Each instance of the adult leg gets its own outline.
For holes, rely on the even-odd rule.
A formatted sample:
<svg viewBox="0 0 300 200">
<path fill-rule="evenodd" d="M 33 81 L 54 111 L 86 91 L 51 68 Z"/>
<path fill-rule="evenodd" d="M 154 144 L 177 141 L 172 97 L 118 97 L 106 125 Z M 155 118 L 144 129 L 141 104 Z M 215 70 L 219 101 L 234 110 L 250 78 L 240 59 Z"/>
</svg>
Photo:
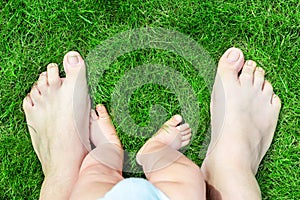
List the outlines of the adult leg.
<svg viewBox="0 0 300 200">
<path fill-rule="evenodd" d="M 205 182 L 199 167 L 194 163 L 178 151 L 177 150 L 182 147 L 187 145 L 189 143 L 191 136 L 191 130 L 188 125 L 189 124 L 178 125 L 182 120 L 181 115 L 175 115 L 168 121 L 161 128 L 152 138 L 148 140 L 138 153 L 137 158 L 138 163 L 142 165 L 146 176 L 148 180 L 168 196 L 171 200 L 191 199 L 189 200 L 198 199 L 205 199 Z"/>
<path fill-rule="evenodd" d="M 89 129 L 90 101 L 86 79 L 85 71 L 86 71 L 84 62 L 78 52 L 68 52 L 64 58 L 64 66 L 66 73 L 66 78 L 63 79 L 59 77 L 59 72 L 57 64 L 49 64 L 47 67 L 47 72 L 43 72 L 40 76 L 36 84 L 32 87 L 31 91 L 23 101 L 23 108 L 25 112 L 27 122 L 34 149 L 41 163 L 45 178 L 41 190 L 40 199 L 68 199 L 72 189 L 78 177 L 79 171 L 82 161 L 89 149 Z M 74 99 L 74 91 L 79 93 L 80 102 Z M 73 118 L 77 114 L 78 118 Z"/>
<path fill-rule="evenodd" d="M 207 182 L 209 192 L 211 199 L 239 199 L 248 200 L 261 199 L 260 189 L 255 177 L 259 164 L 270 146 L 276 126 L 281 105 L 280 100 L 273 92 L 271 84 L 264 79 L 264 71 L 261 67 L 256 67 L 256 63 L 251 60 L 244 62 L 244 56 L 240 49 L 230 48 L 225 53 L 220 59 L 212 96 L 211 105 L 212 127 L 212 135 L 211 140 L 206 157 L 201 168 Z"/>
</svg>

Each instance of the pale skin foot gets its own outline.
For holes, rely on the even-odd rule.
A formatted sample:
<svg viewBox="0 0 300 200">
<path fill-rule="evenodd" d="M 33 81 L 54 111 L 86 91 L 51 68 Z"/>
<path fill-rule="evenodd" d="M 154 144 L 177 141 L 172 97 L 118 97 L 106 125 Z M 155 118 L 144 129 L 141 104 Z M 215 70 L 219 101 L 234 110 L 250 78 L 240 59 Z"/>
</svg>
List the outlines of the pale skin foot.
<svg viewBox="0 0 300 200">
<path fill-rule="evenodd" d="M 145 148 L 149 142 L 156 141 L 160 142 L 172 148 L 173 149 L 178 150 L 183 147 L 189 144 L 192 135 L 191 130 L 188 123 L 185 123 L 181 125 L 178 124 L 182 122 L 182 117 L 179 115 L 174 115 L 169 121 L 165 122 L 165 123 L 155 135 L 149 139 L 141 149 L 138 153 L 142 153 L 144 147 Z"/>
<path fill-rule="evenodd" d="M 91 140 L 96 147 L 86 156 L 82 164 L 80 171 L 79 178 L 74 188 L 70 199 L 79 199 L 94 200 L 102 197 L 116 184 L 120 181 L 124 179 L 122 175 L 123 159 L 123 149 L 121 145 L 120 141 L 116 133 L 115 127 L 113 125 L 110 117 L 106 109 L 103 105 L 97 105 L 96 110 L 91 112 L 90 135 Z"/>
<path fill-rule="evenodd" d="M 231 48 L 224 53 L 219 62 L 218 69 L 213 90 L 211 104 L 212 128 L 212 135 L 211 140 L 206 157 L 201 168 L 207 182 L 211 199 L 240 199 L 247 200 L 261 199 L 260 189 L 255 177 L 259 164 L 270 146 L 276 126 L 281 105 L 280 100 L 273 92 L 273 89 L 270 83 L 264 79 L 264 70 L 251 60 L 245 62 L 243 54 L 239 49 Z"/>
<path fill-rule="evenodd" d="M 41 74 L 36 84 L 32 87 L 31 91 L 23 101 L 23 106 L 25 113 L 29 131 L 34 149 L 41 163 L 45 178 L 41 190 L 40 199 L 68 199 L 70 195 L 72 188 L 77 180 L 81 164 L 89 149 L 89 140 L 88 136 L 89 132 L 90 100 L 87 87 L 85 73 L 85 64 L 78 52 L 68 52 L 64 58 L 64 66 L 66 73 L 66 78 L 60 78 L 57 64 L 49 64 L 46 71 Z M 73 99 L 76 89 L 80 94 L 80 102 Z M 75 112 L 80 116 L 76 119 Z"/>
<path fill-rule="evenodd" d="M 175 115 L 163 125 L 159 131 L 151 138 L 149 139 L 139 151 L 137 155 L 137 162 L 144 167 L 143 169 L 148 180 L 168 196 L 171 200 L 188 199 L 205 199 L 205 183 L 200 170 L 199 167 L 177 150 L 187 145 L 190 141 L 192 135 L 191 133 L 191 129 L 187 123 L 179 125 L 182 121 L 182 117 L 179 115 Z"/>
</svg>

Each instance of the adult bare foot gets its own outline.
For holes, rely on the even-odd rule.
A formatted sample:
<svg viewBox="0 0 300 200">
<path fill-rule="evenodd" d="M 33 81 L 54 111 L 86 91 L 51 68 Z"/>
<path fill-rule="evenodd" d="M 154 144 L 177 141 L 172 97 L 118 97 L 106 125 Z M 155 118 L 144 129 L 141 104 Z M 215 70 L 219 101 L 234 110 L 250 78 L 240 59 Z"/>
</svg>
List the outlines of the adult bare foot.
<svg viewBox="0 0 300 200">
<path fill-rule="evenodd" d="M 85 158 L 82 164 L 78 181 L 73 189 L 72 194 L 70 199 L 97 199 L 104 196 L 113 186 L 123 179 L 122 175 L 123 159 L 123 149 L 121 145 L 120 141 L 116 133 L 115 127 L 113 125 L 110 117 L 106 109 L 103 105 L 98 105 L 96 108 L 96 113 L 93 109 L 91 113 L 90 134 L 90 138 L 93 143 L 95 147 Z"/>
<path fill-rule="evenodd" d="M 218 69 L 213 90 L 211 103 L 212 131 L 211 142 L 208 149 L 207 155 L 201 168 L 207 182 L 209 191 L 213 199 L 261 199 L 259 187 L 255 178 L 259 164 L 270 146 L 276 126 L 281 105 L 280 100 L 273 92 L 271 84 L 264 79 L 264 70 L 256 65 L 255 61 L 249 60 L 244 63 L 244 56 L 240 49 L 230 48 L 224 53 L 219 62 Z"/>
<path fill-rule="evenodd" d="M 73 186 L 77 180 L 81 164 L 89 149 L 89 128 L 90 106 L 90 99 L 88 94 L 88 90 L 85 71 L 86 71 L 84 62 L 78 52 L 68 52 L 64 58 L 64 66 L 66 73 L 66 78 L 60 78 L 57 64 L 49 64 L 47 67 L 47 72 L 43 72 L 40 76 L 36 84 L 32 87 L 31 91 L 23 101 L 23 108 L 25 112 L 27 122 L 34 149 L 41 163 L 45 178 L 41 190 L 40 199 L 68 199 Z M 81 99 L 74 99 L 74 94 L 78 94 L 76 97 Z"/>
</svg>

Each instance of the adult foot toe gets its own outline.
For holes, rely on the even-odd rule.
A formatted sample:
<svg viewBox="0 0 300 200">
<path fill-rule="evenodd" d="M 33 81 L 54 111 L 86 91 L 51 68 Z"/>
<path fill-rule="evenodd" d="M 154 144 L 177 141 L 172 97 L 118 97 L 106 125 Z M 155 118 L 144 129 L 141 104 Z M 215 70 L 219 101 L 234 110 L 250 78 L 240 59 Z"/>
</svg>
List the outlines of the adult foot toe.
<svg viewBox="0 0 300 200">
<path fill-rule="evenodd" d="M 63 63 L 64 69 L 66 73 L 66 78 L 68 79 L 73 78 L 77 78 L 77 76 L 79 76 L 85 79 L 86 74 L 85 69 L 85 65 L 84 61 L 78 52 L 74 51 L 70 51 L 64 56 Z"/>
<path fill-rule="evenodd" d="M 264 95 L 270 102 L 271 103 L 273 95 L 274 91 L 273 93 L 273 88 L 270 82 L 266 80 L 265 80 L 263 88 L 263 93 Z"/>
<path fill-rule="evenodd" d="M 223 77 L 228 79 L 229 80 L 238 80 L 238 74 L 242 67 L 244 63 L 244 56 L 241 50 L 237 48 L 230 48 L 224 53 L 219 62 L 218 67 L 218 74 Z"/>
<path fill-rule="evenodd" d="M 23 107 L 24 111 L 28 113 L 31 108 L 32 110 L 33 105 L 32 98 L 31 100 L 30 94 L 27 94 L 25 98 L 23 100 Z"/>
<path fill-rule="evenodd" d="M 46 94 L 47 90 L 47 84 L 48 86 L 47 77 L 47 72 L 42 72 L 44 73 L 41 73 L 37 82 L 37 87 L 38 87 L 40 92 L 42 95 Z"/>
<path fill-rule="evenodd" d="M 241 72 L 240 79 L 241 84 L 247 86 L 252 86 L 254 81 L 254 74 L 256 66 L 256 63 L 254 61 L 250 60 L 248 60 L 244 65 Z"/>
<path fill-rule="evenodd" d="M 34 106 L 35 106 L 40 102 L 41 98 L 41 94 L 36 84 L 34 84 L 30 92 L 30 96 Z"/>
<path fill-rule="evenodd" d="M 271 102 L 275 109 L 275 110 L 279 112 L 279 111 L 281 107 L 281 101 L 279 97 L 275 94 L 273 94 L 272 98 L 272 102 Z"/>
<path fill-rule="evenodd" d="M 50 63 L 47 67 L 47 78 L 48 84 L 52 87 L 57 87 L 61 85 L 61 80 L 59 76 L 59 72 L 58 65 L 54 63 Z"/>
<path fill-rule="evenodd" d="M 258 90 L 262 90 L 264 82 L 264 78 L 265 72 L 261 67 L 257 67 L 254 74 L 254 84 L 253 82 L 254 87 Z"/>
</svg>

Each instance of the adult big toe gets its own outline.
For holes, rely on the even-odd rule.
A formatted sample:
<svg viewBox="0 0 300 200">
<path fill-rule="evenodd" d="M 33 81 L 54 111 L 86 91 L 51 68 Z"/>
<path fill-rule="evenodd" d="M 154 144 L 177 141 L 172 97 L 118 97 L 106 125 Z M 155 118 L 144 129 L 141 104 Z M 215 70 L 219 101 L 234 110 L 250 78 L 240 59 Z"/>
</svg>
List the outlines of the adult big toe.
<svg viewBox="0 0 300 200">
<path fill-rule="evenodd" d="M 219 61 L 218 68 L 218 75 L 222 77 L 222 78 L 226 78 L 228 80 L 238 80 L 238 74 L 242 67 L 244 63 L 244 56 L 241 50 L 233 47 L 234 48 L 229 48 L 223 55 Z"/>
<path fill-rule="evenodd" d="M 85 65 L 84 61 L 78 52 L 74 51 L 69 51 L 64 57 L 63 61 L 64 69 L 66 73 L 66 77 L 69 78 L 73 76 L 75 76 L 76 77 L 79 73 L 80 69 L 81 70 L 83 71 L 79 74 L 83 74 L 86 75 Z"/>
</svg>

